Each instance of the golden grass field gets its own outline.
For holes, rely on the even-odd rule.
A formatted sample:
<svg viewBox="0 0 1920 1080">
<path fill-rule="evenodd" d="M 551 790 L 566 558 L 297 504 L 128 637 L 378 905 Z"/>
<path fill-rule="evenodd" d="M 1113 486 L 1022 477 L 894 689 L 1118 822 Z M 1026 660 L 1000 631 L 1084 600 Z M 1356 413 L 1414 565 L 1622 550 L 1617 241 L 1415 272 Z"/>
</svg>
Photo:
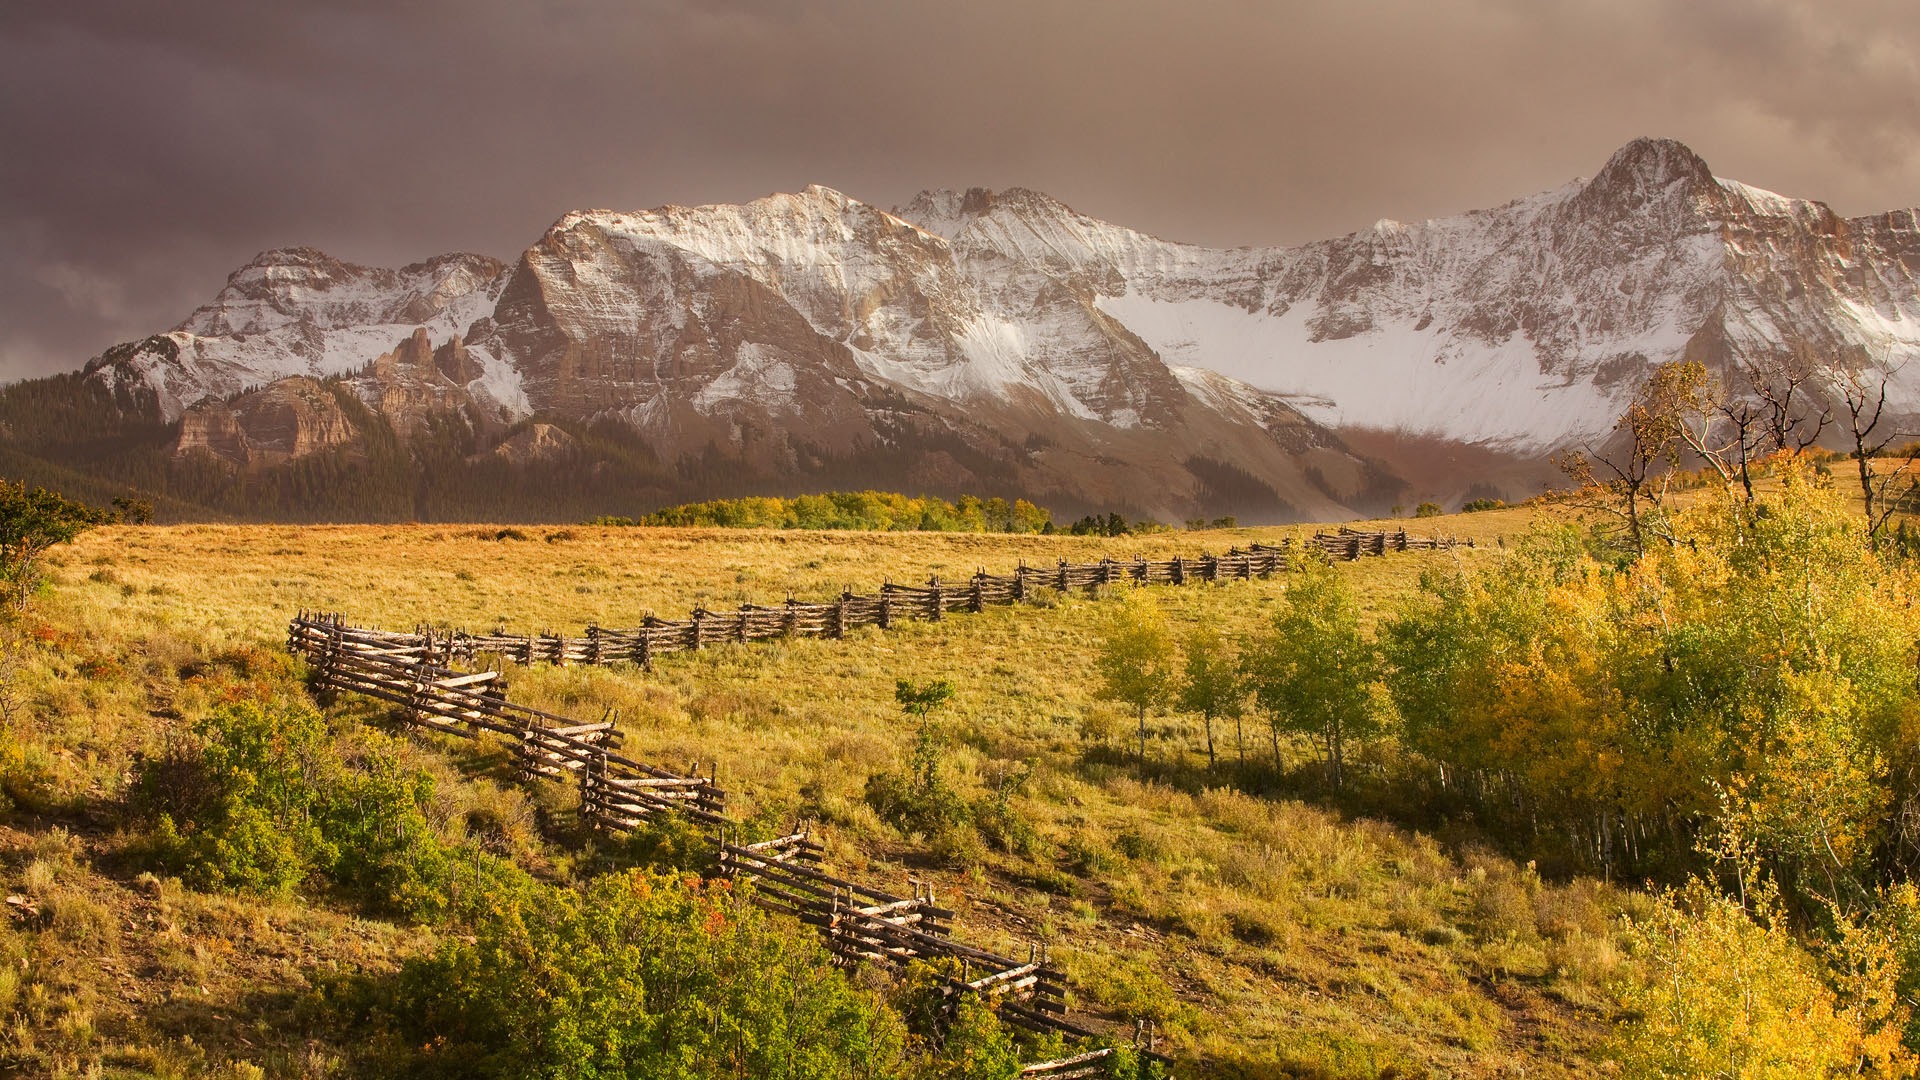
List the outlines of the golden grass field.
<svg viewBox="0 0 1920 1080">
<path fill-rule="evenodd" d="M 656 669 L 508 669 L 513 699 L 590 720 L 614 710 L 632 755 L 670 765 L 715 762 L 737 812 L 780 823 L 805 815 L 822 823 L 837 868 L 901 892 L 907 873 L 933 881 L 958 911 L 959 934 L 996 946 L 1044 939 L 1076 978 L 1083 1005 L 1108 1018 L 1151 1017 L 1192 1076 L 1567 1076 L 1585 1074 L 1613 1019 L 1611 983 L 1626 971 L 1617 918 L 1636 898 L 1593 880 L 1549 881 L 1459 834 L 1442 840 L 1271 793 L 1267 772 L 1206 769 L 1195 718 L 1157 715 L 1146 768 L 1130 760 L 1132 716 L 1094 696 L 1093 655 L 1112 597 L 1057 599 L 825 641 L 725 646 L 660 661 Z M 209 706 L 209 673 L 273 681 L 296 668 L 277 659 L 288 617 L 301 608 L 341 611 L 358 624 L 568 632 L 750 601 L 827 597 L 842 589 L 1076 559 L 1187 554 L 1312 531 L 1310 527 L 1094 538 L 518 526 L 525 539 L 499 539 L 503 526 L 197 526 L 101 528 L 56 554 L 53 587 L 34 611 L 34 658 L 16 675 L 10 730 L 48 778 L 50 808 L 0 827 L 0 888 L 53 909 L 4 1036 L 73 1074 L 120 1059 L 134 1075 L 203 1075 L 243 1057 L 289 1075 L 330 1075 L 351 1049 L 287 1031 L 327 967 L 377 969 L 430 944 L 434 935 L 312 905 L 201 895 L 125 872 L 110 816 L 83 810 L 121 797 L 131 763 Z M 901 763 L 913 732 L 892 699 L 895 679 L 951 679 L 959 692 L 943 714 L 955 784 L 970 797 L 1024 764 L 1034 773 L 1013 803 L 1043 838 L 1030 857 L 980 847 L 922 853 L 881 823 L 860 798 L 867 775 Z M 481 803 L 513 822 L 528 864 L 563 869 L 573 854 L 533 828 L 536 807 L 565 805 L 564 789 L 524 794 L 488 773 L 489 748 L 424 737 L 417 753 L 442 775 L 447 814 Z M 1370 612 L 1385 610 L 1431 567 L 1491 561 L 1543 511 L 1515 509 L 1389 525 L 1474 539 L 1478 547 L 1344 563 Z M 1152 590 L 1178 630 L 1212 618 L 1234 633 L 1255 628 L 1285 592 L 1281 579 Z M 1261 762 L 1271 753 L 1261 719 L 1247 717 L 1247 754 Z M 385 723 L 383 711 L 347 701 L 338 708 Z M 1229 726 L 1220 735 L 1223 763 L 1237 757 Z"/>
</svg>

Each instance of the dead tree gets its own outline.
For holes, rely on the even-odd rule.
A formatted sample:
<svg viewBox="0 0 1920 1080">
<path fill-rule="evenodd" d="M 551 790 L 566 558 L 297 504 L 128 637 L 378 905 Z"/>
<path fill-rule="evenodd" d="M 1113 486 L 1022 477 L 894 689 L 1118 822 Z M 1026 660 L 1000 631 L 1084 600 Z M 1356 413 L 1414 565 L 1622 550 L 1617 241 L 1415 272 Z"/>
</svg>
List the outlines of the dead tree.
<svg viewBox="0 0 1920 1080">
<path fill-rule="evenodd" d="M 1920 456 L 1920 445 L 1910 445 L 1898 455 L 1899 459 L 1890 471 L 1882 471 L 1878 464 L 1888 449 L 1901 439 L 1913 436 L 1885 426 L 1888 389 L 1892 378 L 1889 372 L 1879 372 L 1877 379 L 1865 372 L 1849 372 L 1836 381 L 1847 413 L 1869 538 L 1876 541 L 1888 520 L 1920 490 L 1920 481 L 1914 477 L 1914 464 Z"/>
<path fill-rule="evenodd" d="M 1614 431 L 1627 437 L 1625 448 L 1606 454 L 1595 453 L 1591 447 L 1554 456 L 1553 463 L 1583 489 L 1605 495 L 1586 504 L 1614 516 L 1626 526 L 1628 546 L 1636 557 L 1645 553 L 1649 533 L 1672 542 L 1662 512 L 1672 467 L 1677 463 L 1684 425 L 1671 397 L 1675 380 L 1657 371 L 1617 421 Z"/>
<path fill-rule="evenodd" d="M 1758 416 L 1766 446 L 1773 451 L 1802 452 L 1814 445 L 1834 419 L 1831 403 L 1818 395 L 1817 388 L 1825 375 L 1821 365 L 1796 352 L 1768 371 L 1758 363 L 1747 364 L 1745 371 L 1748 382 L 1759 403 Z M 1810 401 L 1820 406 L 1817 414 L 1812 411 Z"/>
</svg>

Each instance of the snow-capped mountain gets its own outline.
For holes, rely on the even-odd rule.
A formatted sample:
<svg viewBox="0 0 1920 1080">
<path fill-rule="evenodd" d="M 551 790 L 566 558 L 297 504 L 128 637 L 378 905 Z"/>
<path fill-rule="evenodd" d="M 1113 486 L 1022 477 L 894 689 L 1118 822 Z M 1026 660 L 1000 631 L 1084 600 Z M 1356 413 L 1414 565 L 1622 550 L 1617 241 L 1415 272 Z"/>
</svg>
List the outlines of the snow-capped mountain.
<svg viewBox="0 0 1920 1080">
<path fill-rule="evenodd" d="M 444 342 L 490 310 L 504 280 L 504 267 L 498 260 L 473 254 L 448 254 L 395 270 L 351 265 L 309 247 L 268 251 L 233 273 L 219 294 L 162 337 L 115 348 L 88 365 L 104 378 L 135 378 L 155 392 L 168 419 L 177 418 L 187 407 L 292 376 L 321 377 L 355 369 L 390 349 L 421 327 Z"/>
<path fill-rule="evenodd" d="M 1819 205 L 1715 178 L 1700 157 L 1674 141 L 1638 140 L 1621 149 L 1594 177 L 1493 209 L 1415 224 L 1382 221 L 1360 233 L 1303 247 L 1213 250 L 1168 243 L 1074 213 L 1045 196 L 1023 191 L 922 194 L 900 215 L 950 239 L 956 260 L 978 279 L 995 282 L 1002 311 L 1025 311 L 1051 280 L 1092 292 L 1096 307 L 1171 363 L 1206 368 L 1286 396 L 1312 418 L 1333 427 L 1384 429 L 1536 452 L 1605 435 L 1652 365 L 1686 356 L 1724 365 L 1812 353 L 1846 364 L 1896 369 L 1920 354 L 1920 239 L 1913 209 L 1848 220 Z M 1896 381 L 1903 407 L 1920 408 L 1920 369 Z"/>
<path fill-rule="evenodd" d="M 476 255 L 446 255 L 396 271 L 350 266 L 307 248 L 267 252 L 234 274 L 217 298 L 165 335 L 115 348 L 87 365 L 95 382 L 150 394 L 164 420 L 224 409 L 221 421 L 187 420 L 180 445 L 242 462 L 249 405 L 233 395 L 285 379 L 347 375 L 354 394 L 406 436 L 428 412 L 461 411 L 481 435 L 530 418 L 564 426 L 619 421 L 664 461 L 717 456 L 769 477 L 802 475 L 856 459 L 912 458 L 907 478 L 939 489 L 987 483 L 1180 514 L 1249 479 L 1292 513 L 1320 514 L 1395 501 L 1393 478 L 1345 449 L 1339 429 L 1386 430 L 1537 459 L 1558 446 L 1602 438 L 1652 365 L 1685 356 L 1727 367 L 1796 355 L 1895 371 L 1920 354 L 1920 237 L 1914 210 L 1843 220 L 1824 206 L 1717 179 L 1692 151 L 1672 141 L 1635 140 L 1590 178 L 1488 210 L 1411 225 L 1385 221 L 1357 234 L 1301 247 L 1214 249 L 1170 242 L 1088 217 L 1036 191 L 926 192 L 891 213 L 821 186 L 738 205 L 567 213 L 510 266 Z M 1920 367 L 1894 375 L 1895 407 L 1920 413 Z M 565 431 L 548 427 L 540 445 L 565 447 Z M 281 392 L 284 407 L 318 398 Z"/>
</svg>

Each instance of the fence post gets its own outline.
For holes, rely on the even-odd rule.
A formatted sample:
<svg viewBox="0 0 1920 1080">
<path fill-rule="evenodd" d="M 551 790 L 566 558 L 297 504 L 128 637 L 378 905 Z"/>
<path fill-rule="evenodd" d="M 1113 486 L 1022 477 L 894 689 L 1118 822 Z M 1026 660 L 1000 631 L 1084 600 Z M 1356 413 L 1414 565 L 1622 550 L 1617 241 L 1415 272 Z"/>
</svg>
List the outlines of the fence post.
<svg viewBox="0 0 1920 1080">
<path fill-rule="evenodd" d="M 337 659 L 342 648 L 343 616 L 337 613 L 332 616 L 329 627 L 322 668 L 328 686 L 335 686 Z"/>
<path fill-rule="evenodd" d="M 936 575 L 929 578 L 930 602 L 929 620 L 938 621 L 943 620 L 943 594 L 939 579 Z"/>
<path fill-rule="evenodd" d="M 1184 585 L 1186 581 L 1185 557 L 1177 555 L 1172 562 L 1172 583 L 1176 585 Z"/>
<path fill-rule="evenodd" d="M 1057 587 L 1060 592 L 1064 593 L 1068 591 L 1069 587 L 1068 562 L 1064 558 L 1059 561 L 1058 572 L 1058 582 Z"/>
<path fill-rule="evenodd" d="M 691 614 L 691 626 L 690 647 L 692 651 L 697 651 L 702 648 L 704 635 L 704 620 L 707 613 L 703 607 L 696 607 Z"/>
<path fill-rule="evenodd" d="M 972 580 L 971 610 L 975 613 L 981 613 L 984 609 L 983 586 L 983 580 L 985 576 L 984 568 L 980 568 Z"/>
<path fill-rule="evenodd" d="M 890 580 L 884 582 L 880 590 L 878 605 L 878 624 L 881 629 L 889 631 L 892 627 L 892 606 L 893 586 Z"/>
<path fill-rule="evenodd" d="M 587 629 L 588 645 L 588 662 L 594 666 L 600 666 L 602 662 L 602 648 L 601 631 L 597 622 L 589 625 Z"/>
<path fill-rule="evenodd" d="M 830 627 L 830 637 L 837 639 L 844 638 L 846 627 L 846 606 L 849 593 L 843 591 L 840 597 L 835 603 L 833 616 Z"/>
<path fill-rule="evenodd" d="M 581 808 L 588 825 L 596 831 L 600 831 L 602 827 L 601 813 L 599 806 L 600 792 L 596 765 L 603 767 L 604 751 L 597 755 L 590 756 L 581 769 Z"/>
<path fill-rule="evenodd" d="M 1027 598 L 1026 586 L 1027 568 L 1021 559 L 1014 576 L 1013 595 L 1015 602 L 1024 602 Z"/>
<path fill-rule="evenodd" d="M 424 655 L 414 663 L 411 674 L 413 682 L 407 713 L 407 721 L 414 726 L 421 726 L 426 714 L 424 704 L 430 698 L 429 691 L 431 683 L 431 660 Z"/>
</svg>

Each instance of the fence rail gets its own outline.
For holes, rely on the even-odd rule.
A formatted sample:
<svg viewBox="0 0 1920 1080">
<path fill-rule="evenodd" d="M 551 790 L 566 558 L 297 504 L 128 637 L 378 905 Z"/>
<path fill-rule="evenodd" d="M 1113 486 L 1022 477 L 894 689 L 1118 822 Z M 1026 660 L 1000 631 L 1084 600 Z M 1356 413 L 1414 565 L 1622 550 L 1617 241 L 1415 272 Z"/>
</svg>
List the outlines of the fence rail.
<svg viewBox="0 0 1920 1080">
<path fill-rule="evenodd" d="M 683 621 L 647 615 L 637 627 L 614 628 L 591 625 L 578 635 L 471 634 L 464 631 L 395 637 L 438 649 L 444 663 L 491 653 L 526 666 L 538 663 L 603 665 L 626 662 L 650 669 L 656 658 L 718 645 L 800 637 L 839 638 L 862 627 L 889 629 L 903 621 L 940 621 L 950 614 L 1021 603 L 1043 589 L 1077 593 L 1121 583 L 1182 585 L 1269 577 L 1287 570 L 1296 549 L 1290 539 L 1277 546 L 1257 543 L 1219 555 L 1074 563 L 1063 560 L 1053 567 L 1019 566 L 1009 575 L 992 575 L 983 570 L 962 581 L 948 582 L 936 576 L 917 586 L 885 582 L 876 593 L 857 594 L 849 590 L 829 602 L 789 599 L 780 605 L 743 604 L 736 610 L 714 611 L 696 606 Z M 1350 561 L 1391 552 L 1450 549 L 1473 542 L 1435 537 L 1413 537 L 1404 532 L 1362 532 L 1343 528 L 1337 533 L 1317 533 L 1301 546 L 1330 559 Z"/>
<path fill-rule="evenodd" d="M 766 842 L 740 843 L 714 769 L 678 772 L 620 754 L 621 734 L 610 717 L 587 722 L 510 702 L 499 671 L 463 671 L 453 666 L 492 653 L 525 664 L 651 664 L 655 657 L 726 642 L 752 642 L 784 637 L 839 637 L 862 626 L 889 628 L 901 620 L 937 621 L 949 614 L 1023 602 L 1041 589 L 1084 591 L 1123 582 L 1179 585 L 1272 576 L 1289 568 L 1291 542 L 1193 557 L 1020 567 L 1007 576 L 978 573 L 964 583 L 886 584 L 874 595 L 845 592 L 833 602 L 754 606 L 719 612 L 695 608 L 687 620 L 671 621 L 648 615 L 639 627 L 619 630 L 591 626 L 583 636 L 392 632 L 349 625 L 340 615 L 302 612 L 288 624 L 288 649 L 309 659 L 317 686 L 366 695 L 399 706 L 412 725 L 470 739 L 489 732 L 512 741 L 522 778 L 578 782 L 582 818 L 597 830 L 630 831 L 663 814 L 679 814 L 714 828 L 718 869 L 726 876 L 752 880 L 754 902 L 817 928 L 838 960 L 902 966 L 915 961 L 945 961 L 942 991 L 951 1002 L 969 996 L 992 999 L 1005 1020 L 1033 1030 L 1093 1039 L 1098 1034 L 1067 1019 L 1067 978 L 1038 943 L 1029 945 L 1025 959 L 966 944 L 953 938 L 953 911 L 939 906 L 931 885 L 912 880 L 906 897 L 833 876 L 821 866 L 822 847 L 806 827 Z M 1455 540 L 1346 530 L 1316 534 L 1303 546 L 1332 559 L 1352 560 L 1394 551 L 1450 549 Z M 1104 1049 L 1026 1066 L 1020 1075 L 1064 1080 L 1101 1075 L 1112 1052 Z M 1164 1061 L 1147 1038 L 1143 1052 Z"/>
<path fill-rule="evenodd" d="M 939 906 L 931 885 L 910 880 L 911 895 L 902 896 L 834 876 L 821 867 L 822 847 L 807 827 L 770 841 L 742 843 L 714 775 L 682 774 L 619 754 L 620 733 L 609 719 L 587 723 L 509 702 L 498 671 L 462 672 L 445 665 L 444 643 L 347 625 L 340 616 L 303 612 L 289 624 L 288 648 L 309 659 L 317 686 L 358 693 L 398 705 L 409 724 L 470 739 L 486 731 L 514 739 L 522 778 L 576 779 L 580 786 L 582 818 L 598 829 L 623 833 L 663 814 L 681 814 L 715 828 L 718 866 L 724 876 L 752 880 L 754 902 L 817 928 L 831 953 L 842 962 L 870 961 L 897 967 L 919 960 L 944 960 L 959 973 L 943 975 L 942 993 L 953 1002 L 970 995 L 994 1000 L 1003 1019 L 1033 1030 L 1094 1039 L 1098 1033 L 1066 1019 L 1067 978 L 1039 945 L 1030 945 L 1025 960 L 967 944 L 952 937 L 953 910 Z M 1044 1076 L 1083 1076 L 1081 1072 L 1040 1072 Z"/>
<path fill-rule="evenodd" d="M 530 777 L 559 778 L 576 774 L 582 787 L 583 813 L 597 822 L 629 828 L 662 811 L 679 811 L 708 824 L 725 823 L 725 795 L 711 775 L 681 774 L 622 755 L 617 750 L 622 738 L 610 719 L 588 723 L 510 702 L 498 671 L 462 672 L 447 666 L 442 651 L 419 635 L 397 634 L 349 626 L 338 616 L 303 612 L 289 624 L 288 648 L 309 659 L 318 686 L 355 692 L 401 706 L 408 723 L 468 739 L 487 731 L 514 740 L 521 773 Z"/>
</svg>

